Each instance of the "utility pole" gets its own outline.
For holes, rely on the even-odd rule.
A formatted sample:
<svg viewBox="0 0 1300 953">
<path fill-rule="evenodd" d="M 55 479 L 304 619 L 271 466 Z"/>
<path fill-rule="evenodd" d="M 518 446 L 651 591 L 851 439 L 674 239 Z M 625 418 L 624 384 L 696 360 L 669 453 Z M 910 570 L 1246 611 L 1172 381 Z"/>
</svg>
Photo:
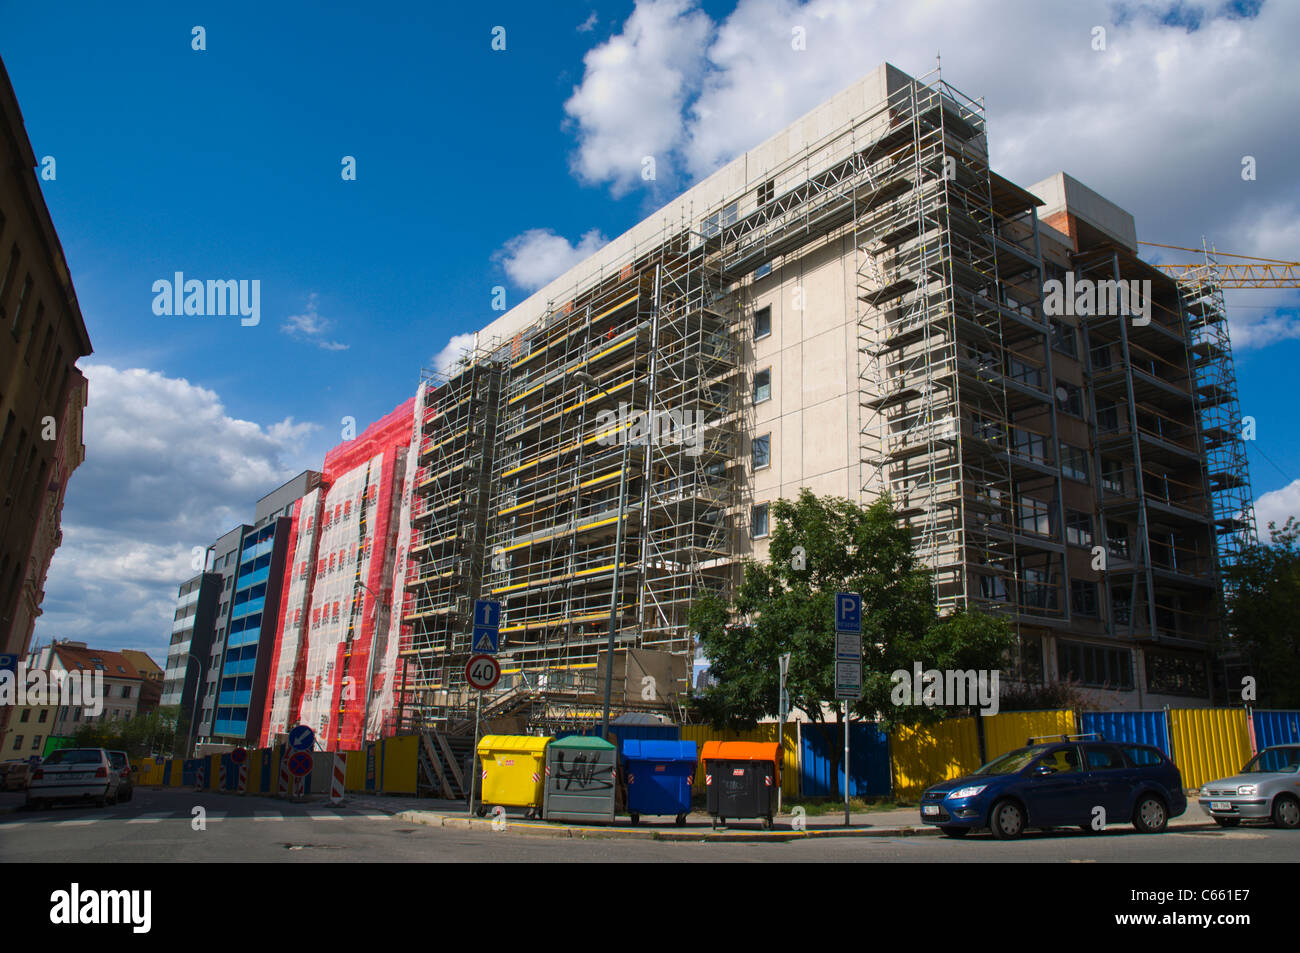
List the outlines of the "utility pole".
<svg viewBox="0 0 1300 953">
<path fill-rule="evenodd" d="M 789 704 L 787 689 L 787 677 L 792 653 L 786 652 L 779 657 L 780 686 L 778 712 L 779 717 L 777 739 L 782 766 L 784 762 L 784 727 L 788 716 Z M 777 793 L 777 813 L 781 813 L 782 805 L 783 784 L 778 786 Z"/>
</svg>

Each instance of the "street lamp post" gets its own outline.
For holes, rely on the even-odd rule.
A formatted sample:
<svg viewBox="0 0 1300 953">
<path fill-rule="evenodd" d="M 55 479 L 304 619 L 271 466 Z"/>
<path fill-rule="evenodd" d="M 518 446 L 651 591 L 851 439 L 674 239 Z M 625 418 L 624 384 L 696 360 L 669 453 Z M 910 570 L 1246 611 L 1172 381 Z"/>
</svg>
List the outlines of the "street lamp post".
<svg viewBox="0 0 1300 953">
<path fill-rule="evenodd" d="M 617 521 L 608 631 L 603 698 L 603 709 L 601 727 L 601 738 L 607 738 L 609 731 L 614 657 L 617 623 L 619 588 L 621 581 L 621 571 L 624 525 L 626 509 L 627 480 L 630 452 L 630 441 L 625 433 L 622 438 L 623 448 L 619 487 L 619 507 Z M 588 373 L 579 371 L 571 375 L 581 383 L 599 390 L 609 398 L 613 396 Z"/>
</svg>

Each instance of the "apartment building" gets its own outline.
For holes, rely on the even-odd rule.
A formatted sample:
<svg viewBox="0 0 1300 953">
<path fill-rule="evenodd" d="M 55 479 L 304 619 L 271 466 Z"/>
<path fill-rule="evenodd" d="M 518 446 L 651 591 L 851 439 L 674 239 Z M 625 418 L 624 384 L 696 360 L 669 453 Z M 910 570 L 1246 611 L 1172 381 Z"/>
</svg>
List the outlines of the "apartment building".
<svg viewBox="0 0 1300 953">
<path fill-rule="evenodd" d="M 772 502 L 805 488 L 868 503 L 888 492 L 932 576 L 941 610 L 975 607 L 1007 614 L 1018 634 L 1012 677 L 1028 683 L 1075 680 L 1108 706 L 1133 708 L 1208 703 L 1221 567 L 1252 539 L 1254 525 L 1225 316 L 1211 270 L 1179 283 L 1140 259 L 1133 216 L 1062 172 L 1023 188 L 990 169 L 983 106 L 935 75 L 919 81 L 887 64 L 724 167 L 484 328 L 450 374 L 427 376 L 417 396 L 409 560 L 402 611 L 399 710 L 434 717 L 460 704 L 474 597 L 503 603 L 504 692 L 588 693 L 612 622 L 617 647 L 693 654 L 685 613 L 697 594 L 734 585 L 743 556 L 765 557 Z M 1052 283 L 1110 294 L 1063 298 Z"/>
<path fill-rule="evenodd" d="M 227 577 L 218 572 L 201 572 L 179 586 L 160 702 L 163 707 L 179 707 L 186 724 L 191 723 L 196 713 L 196 701 L 205 686 L 204 674 L 209 660 L 216 631 L 218 610 Z"/>
<path fill-rule="evenodd" d="M 61 539 L 60 520 L 68 479 L 84 458 L 81 429 L 87 387 L 74 362 L 92 350 L 64 254 L 41 191 L 36 171 L 37 163 L 8 74 L 0 62 L 0 653 L 22 655 L 29 650 L 35 619 L 39 616 L 48 565 Z"/>
</svg>

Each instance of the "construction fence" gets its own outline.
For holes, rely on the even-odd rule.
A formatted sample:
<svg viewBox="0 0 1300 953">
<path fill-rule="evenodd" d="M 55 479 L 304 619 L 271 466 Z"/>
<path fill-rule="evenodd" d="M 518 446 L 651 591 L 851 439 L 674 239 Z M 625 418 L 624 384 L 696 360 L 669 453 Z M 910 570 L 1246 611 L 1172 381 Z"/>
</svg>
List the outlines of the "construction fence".
<svg viewBox="0 0 1300 953">
<path fill-rule="evenodd" d="M 1300 711 L 1233 709 L 1165 709 L 1109 712 L 1058 710 L 1002 713 L 986 717 L 963 717 L 917 727 L 898 727 L 890 734 L 869 721 L 851 724 L 849 794 L 854 797 L 889 797 L 913 801 L 931 784 L 969 774 L 982 764 L 1025 744 L 1029 738 L 1094 733 L 1109 741 L 1151 745 L 1163 750 L 1180 769 L 1185 788 L 1198 788 L 1209 780 L 1234 774 L 1260 749 L 1275 744 L 1300 743 Z M 782 791 L 786 798 L 843 797 L 843 729 L 839 723 L 791 723 L 782 731 Z M 358 793 L 417 795 L 418 791 L 420 736 L 404 735 L 366 743 L 360 751 L 345 752 L 346 790 Z M 227 753 L 196 759 L 133 759 L 138 785 L 194 788 L 202 770 L 202 790 L 239 791 L 239 768 Z M 708 741 L 777 742 L 777 725 L 764 724 L 747 731 L 718 730 L 707 726 L 622 727 L 619 737 L 694 741 L 699 749 Z M 250 749 L 247 761 L 246 793 L 275 794 L 278 788 L 282 749 Z M 304 779 L 305 794 L 329 794 L 334 753 L 315 752 L 312 772 Z M 693 793 L 705 794 L 703 766 L 694 777 Z"/>
</svg>

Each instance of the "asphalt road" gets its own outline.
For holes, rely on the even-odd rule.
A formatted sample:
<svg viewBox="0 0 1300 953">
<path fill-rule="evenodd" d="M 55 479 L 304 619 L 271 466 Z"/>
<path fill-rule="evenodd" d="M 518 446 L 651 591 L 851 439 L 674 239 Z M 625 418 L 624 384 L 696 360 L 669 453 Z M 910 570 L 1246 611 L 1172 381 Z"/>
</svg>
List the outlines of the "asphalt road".
<svg viewBox="0 0 1300 953">
<path fill-rule="evenodd" d="M 1295 862 L 1300 856 L 1300 832 L 1261 828 L 1172 831 L 1156 836 L 1139 835 L 1126 826 L 1095 835 L 1080 832 L 1032 833 L 1017 842 L 1000 842 L 987 835 L 974 835 L 958 841 L 936 836 L 819 839 L 787 843 L 679 843 L 597 838 L 581 840 L 437 828 L 406 822 L 376 810 L 287 803 L 260 797 L 240 798 L 167 789 L 140 789 L 130 803 L 102 809 L 75 806 L 0 815 L 0 862 L 293 862 L 634 862 L 869 862 L 959 863 L 966 862 L 1057 863 L 1155 862 L 1160 863 Z M 204 807 L 205 824 L 196 830 L 194 807 Z"/>
</svg>

